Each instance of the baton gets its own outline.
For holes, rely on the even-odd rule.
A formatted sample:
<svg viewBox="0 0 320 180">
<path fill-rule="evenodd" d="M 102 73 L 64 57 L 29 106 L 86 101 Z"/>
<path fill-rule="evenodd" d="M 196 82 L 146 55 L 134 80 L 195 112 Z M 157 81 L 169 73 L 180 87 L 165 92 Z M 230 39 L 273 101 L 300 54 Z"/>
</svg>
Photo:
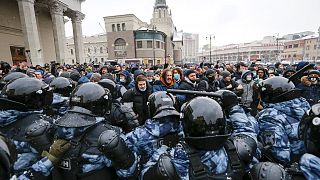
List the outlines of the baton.
<svg viewBox="0 0 320 180">
<path fill-rule="evenodd" d="M 314 64 L 309 64 L 307 65 L 294 74 L 288 78 L 290 83 L 290 81 L 293 82 L 294 82 L 302 77 L 304 73 L 305 72 L 309 69 L 314 67 Z"/>
<path fill-rule="evenodd" d="M 202 96 L 207 96 L 211 97 L 220 98 L 221 100 L 222 96 L 222 95 L 218 93 L 212 92 L 197 91 L 183 90 L 171 89 L 167 89 L 168 94 L 169 93 L 176 94 L 191 95 Z"/>
</svg>

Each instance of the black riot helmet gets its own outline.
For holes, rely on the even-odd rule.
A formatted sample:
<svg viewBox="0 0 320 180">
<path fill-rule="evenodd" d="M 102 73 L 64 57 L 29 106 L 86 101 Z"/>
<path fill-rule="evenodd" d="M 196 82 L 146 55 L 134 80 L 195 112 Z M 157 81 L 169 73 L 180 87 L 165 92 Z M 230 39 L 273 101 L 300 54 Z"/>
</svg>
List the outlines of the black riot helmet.
<svg viewBox="0 0 320 180">
<path fill-rule="evenodd" d="M 116 91 L 116 86 L 115 82 L 109 79 L 103 79 L 101 80 L 97 83 L 103 87 L 103 88 L 107 88 L 113 96 L 114 98 L 114 96 L 117 92 Z"/>
<path fill-rule="evenodd" d="M 177 111 L 174 106 L 176 101 L 173 95 L 168 93 L 165 91 L 159 91 L 150 95 L 148 99 L 148 110 L 150 118 L 158 119 L 166 116 L 177 116 L 181 115 Z"/>
<path fill-rule="evenodd" d="M 295 85 L 286 78 L 277 76 L 275 77 L 269 78 L 265 80 L 262 82 L 261 91 L 261 97 L 263 102 L 268 103 L 276 103 L 288 101 L 297 98 L 301 96 L 301 92 L 300 90 L 295 88 Z"/>
<path fill-rule="evenodd" d="M 274 163 L 268 162 L 263 162 L 256 164 L 251 168 L 249 173 L 252 180 L 282 180 L 286 179 L 286 173 L 284 169 L 280 166 Z"/>
<path fill-rule="evenodd" d="M 11 67 L 9 63 L 2 61 L 0 61 L 0 68 L 1 72 L 0 76 L 2 76 L 8 74 L 11 69 Z"/>
<path fill-rule="evenodd" d="M 27 77 L 29 76 L 25 74 L 20 72 L 12 72 L 8 74 L 4 77 L 2 79 L 0 83 L 1 90 L 8 82 L 21 78 Z"/>
<path fill-rule="evenodd" d="M 75 88 L 71 94 L 70 101 L 70 105 L 73 106 L 79 106 L 91 111 L 94 115 L 101 116 L 103 117 L 106 113 L 110 113 L 111 105 L 110 94 L 109 90 L 105 89 L 101 86 L 99 84 L 93 83 L 89 82 L 91 83 L 86 83 L 82 84 Z"/>
<path fill-rule="evenodd" d="M 308 153 L 312 154 L 318 157 L 320 157 L 320 151 L 319 147 L 320 141 L 320 103 L 313 105 L 311 109 L 304 115 L 301 121 L 300 120 L 298 135 L 299 133 L 299 138 L 304 141 L 305 146 Z"/>
<path fill-rule="evenodd" d="M 0 108 L 2 109 L 23 110 L 21 111 L 35 110 L 39 110 L 47 107 L 51 105 L 53 98 L 53 94 L 48 85 L 41 81 L 34 78 L 26 77 L 28 78 L 21 78 L 11 81 L 6 85 L 2 91 L 1 101 L 5 101 L 5 103 L 0 103 Z M 21 109 L 22 105 L 24 107 Z"/>
<path fill-rule="evenodd" d="M 72 92 L 73 88 L 73 85 L 71 80 L 64 77 L 58 77 L 54 79 L 50 82 L 50 88 L 52 88 L 54 93 L 57 93 L 63 95 L 61 96 L 69 97 L 71 92 Z"/>
<path fill-rule="evenodd" d="M 230 135 L 227 130 L 226 125 L 226 119 L 222 109 L 220 105 L 214 100 L 210 98 L 206 97 L 196 97 L 187 104 L 182 111 L 182 115 L 184 126 L 184 132 L 186 137 L 185 139 L 188 144 L 198 149 L 207 150 L 212 150 L 217 149 L 222 147 Z"/>
<path fill-rule="evenodd" d="M 21 78 L 28 77 L 26 74 L 19 72 L 12 72 L 8 74 L 2 79 L 6 82 L 7 82 Z"/>
</svg>

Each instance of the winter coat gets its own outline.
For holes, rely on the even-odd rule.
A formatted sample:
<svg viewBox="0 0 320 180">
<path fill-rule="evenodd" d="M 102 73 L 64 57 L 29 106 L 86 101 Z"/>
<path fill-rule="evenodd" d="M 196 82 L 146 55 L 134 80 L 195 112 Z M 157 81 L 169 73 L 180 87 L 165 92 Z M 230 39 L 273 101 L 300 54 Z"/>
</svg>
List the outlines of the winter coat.
<svg viewBox="0 0 320 180">
<path fill-rule="evenodd" d="M 313 84 L 308 80 L 307 76 L 305 76 L 301 78 L 301 82 L 297 87 L 297 88 L 302 90 L 302 97 L 303 97 L 309 102 L 311 106 L 314 104 L 315 104 L 320 101 L 320 83 L 318 82 L 317 84 Z"/>
<path fill-rule="evenodd" d="M 173 81 L 171 84 L 167 85 L 161 77 L 159 81 L 155 81 L 153 87 L 153 92 L 164 91 L 166 91 L 168 89 L 178 89 L 179 86 Z"/>
<path fill-rule="evenodd" d="M 146 120 L 148 117 L 148 110 L 147 112 L 148 107 L 147 104 L 149 95 L 151 95 L 152 91 L 150 86 L 148 84 L 145 92 L 141 92 L 136 86 L 133 88 L 129 90 L 123 95 L 122 102 L 133 102 L 133 109 L 135 113 L 139 115 L 139 117 L 138 117 L 140 125 L 143 125 Z"/>
<path fill-rule="evenodd" d="M 204 76 L 200 82 L 199 81 L 198 88 L 197 87 L 198 91 L 214 92 L 219 90 L 219 81 L 215 80 L 211 82 L 210 82 L 208 78 Z"/>
</svg>

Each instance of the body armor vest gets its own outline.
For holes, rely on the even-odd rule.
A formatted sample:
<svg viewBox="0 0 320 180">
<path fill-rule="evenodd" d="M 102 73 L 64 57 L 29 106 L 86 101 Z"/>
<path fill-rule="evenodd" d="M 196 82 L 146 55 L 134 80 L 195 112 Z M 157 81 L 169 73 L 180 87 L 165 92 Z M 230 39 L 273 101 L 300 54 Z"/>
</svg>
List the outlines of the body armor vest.
<svg viewBox="0 0 320 180">
<path fill-rule="evenodd" d="M 189 157 L 190 165 L 189 172 L 189 176 L 190 180 L 205 180 L 226 180 L 231 179 L 242 180 L 245 173 L 245 170 L 243 166 L 237 153 L 236 149 L 231 140 L 227 140 L 224 145 L 224 147 L 227 153 L 228 157 L 228 165 L 227 169 L 225 173 L 217 174 L 208 171 L 207 167 L 201 162 L 201 158 L 199 152 L 193 148 L 184 143 L 182 144 L 187 153 Z"/>
<path fill-rule="evenodd" d="M 80 156 L 83 154 L 96 155 L 103 155 L 97 148 L 97 144 L 99 136 L 105 131 L 113 127 L 103 124 L 99 123 L 94 125 L 86 130 L 81 136 L 77 137 L 70 141 L 71 145 L 70 149 L 62 158 L 57 168 L 54 169 L 53 174 L 53 179 L 56 180 L 92 180 L 101 179 L 102 176 L 104 180 L 109 180 L 118 179 L 115 169 L 111 167 L 105 167 L 101 169 L 91 171 L 87 173 L 83 173 L 81 168 L 85 164 L 92 164 Z"/>
</svg>

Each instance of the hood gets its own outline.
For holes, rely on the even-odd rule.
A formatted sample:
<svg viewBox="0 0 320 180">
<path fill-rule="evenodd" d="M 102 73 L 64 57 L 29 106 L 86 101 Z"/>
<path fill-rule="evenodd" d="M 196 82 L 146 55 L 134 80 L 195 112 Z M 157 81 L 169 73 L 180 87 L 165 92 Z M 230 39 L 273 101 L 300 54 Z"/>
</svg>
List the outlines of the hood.
<svg viewBox="0 0 320 180">
<path fill-rule="evenodd" d="M 174 78 L 170 84 L 167 84 L 165 81 L 161 76 L 160 79 L 160 80 L 162 84 L 168 88 L 172 87 L 175 83 L 175 82 Z"/>
<path fill-rule="evenodd" d="M 8 125 L 14 122 L 19 118 L 25 117 L 31 114 L 42 113 L 42 111 L 33 111 L 23 112 L 15 110 L 8 110 L 4 111 L 0 111 L 0 127 L 3 127 Z"/>
<path fill-rule="evenodd" d="M 246 70 L 242 72 L 241 79 L 244 80 L 245 80 L 245 77 L 249 74 L 251 73 L 252 75 L 252 71 L 248 70 Z"/>
<path fill-rule="evenodd" d="M 158 120 L 160 119 L 155 120 L 153 119 L 149 119 L 146 121 L 144 126 L 148 132 L 154 136 L 158 137 L 162 137 L 170 133 L 178 132 L 182 132 L 183 129 L 182 128 L 181 122 L 179 121 L 179 117 L 176 117 L 176 119 L 172 119 L 175 117 L 168 116 L 166 117 L 161 118 L 161 121 Z"/>
<path fill-rule="evenodd" d="M 267 103 L 266 108 L 273 108 L 289 116 L 298 118 L 300 120 L 305 113 L 307 111 L 311 108 L 309 104 L 304 98 L 300 97 L 301 98 L 296 98 L 292 100 L 289 101 L 272 104 L 268 104 Z"/>
<path fill-rule="evenodd" d="M 126 84 L 132 83 L 130 82 L 132 81 L 131 74 L 127 71 L 122 71 L 120 74 L 124 76 L 125 76 L 126 80 Z"/>
<path fill-rule="evenodd" d="M 186 77 L 183 81 L 193 86 L 194 88 L 196 85 L 196 80 L 193 84 L 193 81 L 192 83 L 190 79 Z"/>
<path fill-rule="evenodd" d="M 138 69 L 139 70 L 135 70 L 134 73 L 134 80 L 138 77 L 136 76 L 143 75 L 144 75 L 144 72 L 142 70 Z"/>
<path fill-rule="evenodd" d="M 78 81 L 78 85 L 90 82 L 90 81 L 86 76 L 82 76 Z"/>
<path fill-rule="evenodd" d="M 301 79 L 301 83 L 305 86 L 311 86 L 312 84 L 312 83 L 308 78 L 308 76 L 303 76 Z M 318 80 L 317 84 L 314 85 L 317 85 L 319 84 L 319 82 Z"/>
</svg>

